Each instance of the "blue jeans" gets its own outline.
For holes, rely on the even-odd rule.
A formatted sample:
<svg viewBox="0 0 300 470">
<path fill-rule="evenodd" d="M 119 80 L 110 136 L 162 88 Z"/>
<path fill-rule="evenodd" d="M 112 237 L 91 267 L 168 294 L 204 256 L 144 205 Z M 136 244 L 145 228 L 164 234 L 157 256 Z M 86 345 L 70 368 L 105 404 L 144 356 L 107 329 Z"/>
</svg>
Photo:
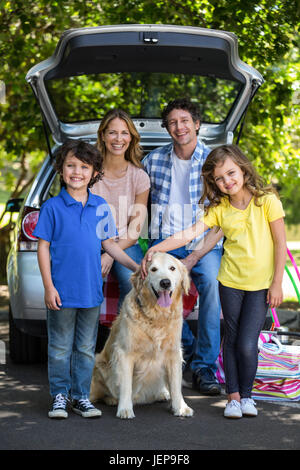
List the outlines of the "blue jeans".
<svg viewBox="0 0 300 470">
<path fill-rule="evenodd" d="M 57 311 L 50 309 L 47 313 L 48 345 L 48 373 L 50 388 L 50 393 L 53 397 L 60 393 L 66 396 L 70 395 L 74 399 L 88 398 L 90 393 L 90 387 L 94 363 L 94 356 L 99 322 L 100 310 L 100 306 L 92 308 L 63 308 Z"/>
<path fill-rule="evenodd" d="M 115 260 L 112 266 L 111 272 L 118 282 L 120 294 L 118 304 L 118 312 L 119 312 L 122 304 L 125 297 L 132 287 L 131 283 L 130 278 L 133 273 L 132 271 L 124 266 L 120 263 Z M 143 252 L 139 244 L 136 244 L 124 250 L 127 255 L 131 258 L 138 264 L 140 264 L 143 258 Z"/>
<path fill-rule="evenodd" d="M 197 338 L 195 338 L 187 322 L 183 321 L 182 340 L 185 361 L 190 362 L 190 367 L 193 372 L 204 367 L 209 367 L 214 373 L 216 370 L 216 362 L 220 349 L 220 317 L 221 309 L 219 295 L 217 276 L 219 271 L 222 254 L 222 249 L 216 248 L 209 252 L 202 258 L 197 263 L 192 269 L 190 274 L 193 281 L 199 294 L 199 312 L 197 330 Z M 180 259 L 186 258 L 191 252 L 183 247 L 169 252 L 172 255 Z M 158 244 L 161 240 L 155 240 L 152 245 Z"/>
</svg>

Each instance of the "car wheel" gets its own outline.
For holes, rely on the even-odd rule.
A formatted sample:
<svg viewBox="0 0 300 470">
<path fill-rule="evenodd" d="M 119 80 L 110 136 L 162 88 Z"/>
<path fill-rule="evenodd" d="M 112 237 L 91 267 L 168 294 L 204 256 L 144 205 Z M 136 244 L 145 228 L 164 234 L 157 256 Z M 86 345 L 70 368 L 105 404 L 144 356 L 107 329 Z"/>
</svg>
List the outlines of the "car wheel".
<svg viewBox="0 0 300 470">
<path fill-rule="evenodd" d="M 24 333 L 19 329 L 16 326 L 12 315 L 11 308 L 9 308 L 9 351 L 11 360 L 15 363 L 24 364 L 41 363 L 46 362 L 47 358 L 47 339 L 34 336 Z"/>
</svg>

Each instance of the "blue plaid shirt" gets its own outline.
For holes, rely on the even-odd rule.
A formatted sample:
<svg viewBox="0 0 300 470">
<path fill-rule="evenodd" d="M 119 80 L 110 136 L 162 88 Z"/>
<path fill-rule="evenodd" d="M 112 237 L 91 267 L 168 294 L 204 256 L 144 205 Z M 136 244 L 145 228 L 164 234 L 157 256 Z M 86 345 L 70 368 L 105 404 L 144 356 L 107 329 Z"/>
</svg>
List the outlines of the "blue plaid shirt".
<svg viewBox="0 0 300 470">
<path fill-rule="evenodd" d="M 151 186 L 151 223 L 149 229 L 149 238 L 153 240 L 158 238 L 162 239 L 167 238 L 170 234 L 163 233 L 162 222 L 164 212 L 169 202 L 171 186 L 171 178 L 172 166 L 171 155 L 173 148 L 173 143 L 156 149 L 151 152 L 143 159 L 142 163 L 150 178 Z M 191 158 L 192 162 L 189 185 L 190 200 L 192 209 L 192 222 L 195 223 L 199 218 L 202 212 L 199 205 L 199 201 L 203 191 L 203 181 L 201 175 L 203 165 L 211 149 L 198 140 L 197 145 Z M 193 240 L 186 248 L 190 250 L 194 249 L 201 239 L 205 236 L 206 232 Z M 215 246 L 219 248 L 222 246 L 222 240 Z"/>
</svg>

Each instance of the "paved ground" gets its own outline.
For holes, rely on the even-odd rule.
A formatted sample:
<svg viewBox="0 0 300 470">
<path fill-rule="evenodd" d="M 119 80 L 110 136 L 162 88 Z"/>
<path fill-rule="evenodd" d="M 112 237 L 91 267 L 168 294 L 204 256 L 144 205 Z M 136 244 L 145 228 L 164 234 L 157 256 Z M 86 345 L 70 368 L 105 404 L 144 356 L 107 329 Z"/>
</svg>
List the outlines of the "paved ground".
<svg viewBox="0 0 300 470">
<path fill-rule="evenodd" d="M 101 406 L 103 416 L 96 420 L 85 420 L 71 412 L 68 419 L 57 422 L 46 418 L 49 402 L 47 375 L 47 369 L 45 364 L 25 366 L 11 363 L 8 356 L 8 345 L 7 301 L 0 304 L 0 344 L 4 345 L 5 361 L 0 367 L 0 450 L 102 450 L 101 465 L 107 463 L 123 464 L 130 457 L 135 459 L 139 456 L 144 458 L 143 465 L 137 460 L 132 460 L 128 463 L 142 468 L 164 464 L 160 454 L 167 456 L 178 453 L 185 456 L 187 464 L 197 464 L 197 451 L 206 450 L 300 450 L 300 404 L 257 402 L 259 413 L 258 418 L 244 418 L 240 420 L 228 420 L 223 417 L 223 411 L 226 401 L 225 393 L 217 397 L 204 397 L 191 388 L 184 387 L 183 391 L 186 401 L 194 410 L 195 414 L 193 418 L 177 418 L 172 416 L 165 402 L 135 407 L 136 418 L 132 420 L 120 420 L 115 417 L 116 407 Z M 299 313 L 294 311 L 278 312 L 282 321 L 288 321 L 292 326 L 299 323 Z M 173 464 L 181 464 L 178 456 L 173 458 Z M 214 463 L 218 456 L 214 455 Z"/>
</svg>

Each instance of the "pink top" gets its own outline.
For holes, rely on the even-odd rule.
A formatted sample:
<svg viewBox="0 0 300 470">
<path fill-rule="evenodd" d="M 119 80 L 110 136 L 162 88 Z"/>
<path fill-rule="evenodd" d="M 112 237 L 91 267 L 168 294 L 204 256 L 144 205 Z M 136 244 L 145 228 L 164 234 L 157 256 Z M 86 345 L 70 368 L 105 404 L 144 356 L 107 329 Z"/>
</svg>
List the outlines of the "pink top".
<svg viewBox="0 0 300 470">
<path fill-rule="evenodd" d="M 129 162 L 126 174 L 121 178 L 111 179 L 104 176 L 101 180 L 95 183 L 91 190 L 91 192 L 104 198 L 109 205 L 115 220 L 119 235 L 119 238 L 127 238 L 127 228 L 130 216 L 131 216 L 136 196 L 144 192 L 150 188 L 150 179 L 146 172 L 142 169 L 135 166 Z"/>
</svg>

